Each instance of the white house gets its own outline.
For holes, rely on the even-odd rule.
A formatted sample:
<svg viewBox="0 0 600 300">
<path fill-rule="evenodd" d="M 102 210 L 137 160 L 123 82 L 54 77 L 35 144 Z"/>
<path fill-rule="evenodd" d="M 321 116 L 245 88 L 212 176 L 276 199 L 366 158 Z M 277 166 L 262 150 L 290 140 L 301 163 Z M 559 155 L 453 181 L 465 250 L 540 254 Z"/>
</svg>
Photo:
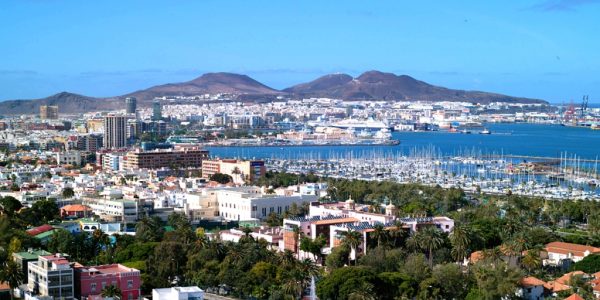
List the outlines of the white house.
<svg viewBox="0 0 600 300">
<path fill-rule="evenodd" d="M 198 287 L 194 286 L 188 287 L 175 287 L 169 288 L 153 289 L 152 294 L 152 299 L 155 300 L 204 300 L 204 291 Z"/>
</svg>

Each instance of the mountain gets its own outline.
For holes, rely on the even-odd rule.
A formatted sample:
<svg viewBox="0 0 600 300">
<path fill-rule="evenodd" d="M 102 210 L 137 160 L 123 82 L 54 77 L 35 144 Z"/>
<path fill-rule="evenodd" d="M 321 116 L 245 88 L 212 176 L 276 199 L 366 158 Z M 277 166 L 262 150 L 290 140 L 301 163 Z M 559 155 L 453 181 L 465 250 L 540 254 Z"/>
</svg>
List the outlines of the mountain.
<svg viewBox="0 0 600 300">
<path fill-rule="evenodd" d="M 220 72 L 222 73 L 208 73 L 190 81 L 186 82 L 161 85 L 138 91 L 122 96 L 127 97 L 132 96 L 142 100 L 151 100 L 156 97 L 169 96 L 193 96 L 203 94 L 208 94 L 227 93 L 239 95 L 245 94 L 258 95 L 278 94 L 280 92 L 265 85 L 245 75 Z"/>
<path fill-rule="evenodd" d="M 434 101 L 459 101 L 485 103 L 495 102 L 530 103 L 547 103 L 542 100 L 508 96 L 499 94 L 476 91 L 455 90 L 436 86 L 415 79 L 406 75 L 398 75 L 376 71 L 368 71 L 355 78 L 345 74 L 333 74 L 324 76 L 310 82 L 297 85 L 284 89 L 283 91 L 294 95 L 306 97 L 325 97 L 352 100 L 393 100 L 402 101 L 411 100 Z"/>
<path fill-rule="evenodd" d="M 376 71 L 368 71 L 355 78 L 346 74 L 332 74 L 323 76 L 313 81 L 296 85 L 280 91 L 269 87 L 245 75 L 229 73 L 208 73 L 190 81 L 179 83 L 174 83 L 155 86 L 117 97 L 95 98 L 66 92 L 62 92 L 46 98 L 27 100 L 12 100 L 0 102 L 0 114 L 38 114 L 40 105 L 59 105 L 59 113 L 80 113 L 101 110 L 115 110 L 124 108 L 124 98 L 132 96 L 137 98 L 139 107 L 148 106 L 150 101 L 156 97 L 167 96 L 191 96 L 205 94 L 227 93 L 236 95 L 237 99 L 245 101 L 274 101 L 278 96 L 301 97 L 324 97 L 351 100 L 389 100 L 402 101 L 411 100 L 434 101 L 459 101 L 485 103 L 495 102 L 530 103 L 548 103 L 542 100 L 514 97 L 499 94 L 476 91 L 455 90 L 432 85 L 405 75 L 398 75 Z"/>
<path fill-rule="evenodd" d="M 39 114 L 39 107 L 42 105 L 59 105 L 59 113 L 82 113 L 94 110 L 112 110 L 120 108 L 121 104 L 115 99 L 100 99 L 67 92 L 63 92 L 44 98 L 39 99 L 19 100 L 12 100 L 0 102 L 0 114 Z"/>
</svg>

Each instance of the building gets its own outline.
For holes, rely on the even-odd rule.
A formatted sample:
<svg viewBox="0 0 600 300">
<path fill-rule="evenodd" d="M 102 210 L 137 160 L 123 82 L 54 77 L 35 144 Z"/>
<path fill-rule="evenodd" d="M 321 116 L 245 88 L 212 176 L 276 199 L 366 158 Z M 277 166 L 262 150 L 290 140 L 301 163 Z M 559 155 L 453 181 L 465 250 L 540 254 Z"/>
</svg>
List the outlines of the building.
<svg viewBox="0 0 600 300">
<path fill-rule="evenodd" d="M 548 258 L 543 261 L 544 265 L 563 265 L 564 261 L 570 261 L 575 263 L 581 260 L 587 256 L 591 254 L 600 252 L 600 248 L 589 246 L 577 244 L 561 242 L 553 242 L 546 244 L 545 249 L 548 254 Z"/>
<path fill-rule="evenodd" d="M 190 287 L 175 287 L 169 288 L 153 289 L 152 294 L 152 299 L 155 300 L 175 300 L 173 299 L 182 300 L 204 300 L 204 291 L 196 286 L 192 286 Z"/>
<path fill-rule="evenodd" d="M 30 262 L 34 262 L 38 260 L 39 256 L 46 256 L 51 255 L 51 253 L 44 250 L 38 250 L 28 249 L 28 251 L 19 252 L 13 253 L 13 259 L 21 268 L 23 272 L 23 274 L 27 275 L 28 273 L 28 263 Z"/>
<path fill-rule="evenodd" d="M 219 213 L 222 218 L 228 220 L 264 220 L 269 214 L 273 213 L 281 215 L 288 210 L 293 203 L 300 206 L 305 202 L 309 203 L 317 200 L 317 197 L 313 195 L 292 195 L 286 196 L 271 194 L 267 194 L 264 189 L 253 187 L 242 187 L 238 188 L 225 188 L 215 190 L 219 206 Z"/>
<path fill-rule="evenodd" d="M 91 208 L 84 205 L 78 204 L 73 204 L 71 205 L 67 205 L 60 208 L 60 213 L 62 218 L 66 218 L 75 219 L 83 218 L 88 216 L 91 215 Z"/>
<path fill-rule="evenodd" d="M 34 295 L 54 297 L 56 299 L 65 299 L 67 300 L 74 299 L 74 271 L 69 261 L 59 253 L 54 255 L 39 256 L 37 261 L 28 263 L 28 281 L 27 286 L 28 290 L 28 294 Z"/>
<path fill-rule="evenodd" d="M 226 174 L 232 176 L 234 183 L 242 184 L 248 181 L 252 182 L 263 176 L 266 172 L 264 161 L 258 160 L 248 160 L 226 159 L 218 159 L 216 160 L 207 160 L 203 162 L 202 169 L 202 177 L 207 179 L 217 173 Z"/>
<path fill-rule="evenodd" d="M 144 206 L 139 203 L 140 199 L 132 200 L 118 199 L 114 198 L 107 197 L 103 198 L 83 198 L 83 205 L 90 207 L 92 212 L 97 215 L 103 220 L 111 222 L 135 222 L 138 218 L 139 213 Z"/>
<path fill-rule="evenodd" d="M 108 170 L 117 171 L 122 170 L 125 166 L 124 162 L 125 158 L 125 153 L 119 152 L 107 153 L 103 153 L 97 152 L 96 157 L 97 164 L 101 166 L 103 170 Z"/>
<path fill-rule="evenodd" d="M 161 102 L 157 100 L 152 103 L 152 114 L 151 119 L 154 121 L 158 121 L 162 119 L 162 108 L 160 103 Z"/>
<path fill-rule="evenodd" d="M 516 294 L 520 299 L 535 300 L 540 300 L 544 299 L 545 287 L 547 283 L 535 277 L 530 276 L 522 278 L 519 282 L 519 287 L 517 290 Z"/>
<path fill-rule="evenodd" d="M 40 108 L 40 118 L 43 119 L 58 119 L 58 106 L 41 105 Z"/>
<path fill-rule="evenodd" d="M 187 168 L 201 169 L 203 163 L 208 157 L 208 151 L 202 149 L 198 147 L 183 147 L 179 146 L 172 149 L 158 149 L 151 151 L 144 151 L 140 149 L 126 153 L 125 163 L 126 163 L 125 169 L 149 169 L 172 168 L 178 168 L 182 169 Z"/>
<path fill-rule="evenodd" d="M 57 152 L 56 155 L 56 161 L 58 165 L 66 165 L 79 166 L 82 164 L 82 160 L 81 153 L 80 151 L 73 150 L 71 151 L 67 151 Z"/>
<path fill-rule="evenodd" d="M 139 299 L 141 293 L 140 288 L 141 284 L 140 271 L 136 269 L 126 267 L 120 264 L 105 265 L 75 268 L 75 289 L 77 299 L 88 299 L 88 297 L 101 295 L 102 290 L 108 286 L 115 286 L 119 288 L 121 292 L 120 299 L 126 300 Z"/>
<path fill-rule="evenodd" d="M 111 115 L 104 117 L 104 147 L 108 149 L 115 149 L 124 148 L 127 146 L 127 142 L 126 117 L 124 116 Z"/>
<path fill-rule="evenodd" d="M 137 109 L 137 99 L 134 97 L 128 97 L 125 99 L 126 107 L 126 113 L 129 114 L 135 114 Z"/>
</svg>

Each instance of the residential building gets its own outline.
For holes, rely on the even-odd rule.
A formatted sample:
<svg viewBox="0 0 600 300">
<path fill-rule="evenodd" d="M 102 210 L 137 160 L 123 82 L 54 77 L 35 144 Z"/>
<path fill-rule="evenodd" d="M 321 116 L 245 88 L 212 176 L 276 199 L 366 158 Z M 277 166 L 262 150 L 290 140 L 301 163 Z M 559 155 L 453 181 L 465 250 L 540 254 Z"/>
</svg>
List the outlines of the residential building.
<svg viewBox="0 0 600 300">
<path fill-rule="evenodd" d="M 82 162 L 81 151 L 72 150 L 71 151 L 67 151 L 57 152 L 56 155 L 56 160 L 58 165 L 65 165 L 80 166 Z"/>
<path fill-rule="evenodd" d="M 248 160 L 226 159 L 217 159 L 215 160 L 207 160 L 203 162 L 202 169 L 202 177 L 207 179 L 216 173 L 220 173 L 230 175 L 236 184 L 242 184 L 245 182 L 252 182 L 263 176 L 267 171 L 263 160 Z"/>
<path fill-rule="evenodd" d="M 591 254 L 598 253 L 600 252 L 600 248 L 589 246 L 577 244 L 556 241 L 546 244 L 545 249 L 548 254 L 548 258 L 543 261 L 544 265 L 563 265 L 564 261 L 568 260 L 574 262 L 574 263 L 579 261 Z"/>
<path fill-rule="evenodd" d="M 127 146 L 126 125 L 126 117 L 117 115 L 110 115 L 104 117 L 104 147 L 108 149 L 116 149 L 123 148 Z"/>
<path fill-rule="evenodd" d="M 208 158 L 208 151 L 195 146 L 190 147 L 178 146 L 173 149 L 158 149 L 150 151 L 145 151 L 138 149 L 131 151 L 126 154 L 126 169 L 149 169 L 172 168 L 181 168 L 179 169 L 192 168 L 199 169 L 202 167 L 203 161 Z"/>
<path fill-rule="evenodd" d="M 173 299 L 182 300 L 204 300 L 204 291 L 196 286 L 191 286 L 189 287 L 175 287 L 169 288 L 153 289 L 152 294 L 152 299 L 155 300 L 175 300 Z"/>
<path fill-rule="evenodd" d="M 545 299 L 544 294 L 547 283 L 537 278 L 530 276 L 522 278 L 519 282 L 519 287 L 516 294 L 520 299 L 533 300 L 541 300 Z"/>
<path fill-rule="evenodd" d="M 61 217 L 64 218 L 69 218 L 74 219 L 83 218 L 88 216 L 91 215 L 91 208 L 87 206 L 78 204 L 73 204 L 71 205 L 67 205 L 60 208 Z"/>
<path fill-rule="evenodd" d="M 58 106 L 41 105 L 40 108 L 40 118 L 43 119 L 58 119 Z"/>
<path fill-rule="evenodd" d="M 28 263 L 28 284 L 27 282 L 28 293 L 34 295 L 54 297 L 56 299 L 65 299 L 67 300 L 74 299 L 74 272 L 69 261 L 65 257 L 60 254 L 54 254 L 56 255 L 39 256 L 37 261 Z"/>
<path fill-rule="evenodd" d="M 152 103 L 152 115 L 151 119 L 154 121 L 158 121 L 162 119 L 162 108 L 160 103 L 161 102 L 157 100 Z"/>
<path fill-rule="evenodd" d="M 283 196 L 272 194 L 267 194 L 264 189 L 253 187 L 241 187 L 239 188 L 225 188 L 216 190 L 219 207 L 219 213 L 221 217 L 227 220 L 246 220 L 265 219 L 270 213 L 281 214 L 289 209 L 292 204 L 301 205 L 305 202 L 309 203 L 318 199 L 313 195 L 299 195 Z"/>
<path fill-rule="evenodd" d="M 90 207 L 93 213 L 97 215 L 102 219 L 109 222 L 132 222 L 136 221 L 143 207 L 141 199 L 122 199 L 123 196 L 115 190 L 108 190 L 103 193 L 103 198 L 93 198 L 91 197 L 83 198 L 82 204 Z"/>
<path fill-rule="evenodd" d="M 29 249 L 26 251 L 13 253 L 13 259 L 21 268 L 23 272 L 23 274 L 27 275 L 28 273 L 28 263 L 30 262 L 34 262 L 38 260 L 39 256 L 47 256 L 52 254 L 52 253 L 39 249 L 35 250 L 33 249 Z"/>
<path fill-rule="evenodd" d="M 141 286 L 140 271 L 136 269 L 127 267 L 120 264 L 105 265 L 84 267 L 75 267 L 75 291 L 77 299 L 88 299 L 88 297 L 101 295 L 102 290 L 108 286 L 117 286 L 121 292 L 120 299 L 127 300 L 139 299 L 141 294 L 140 287 Z"/>
<path fill-rule="evenodd" d="M 126 113 L 129 114 L 134 114 L 136 113 L 137 105 L 137 99 L 134 97 L 128 97 L 125 99 L 126 107 Z"/>
</svg>

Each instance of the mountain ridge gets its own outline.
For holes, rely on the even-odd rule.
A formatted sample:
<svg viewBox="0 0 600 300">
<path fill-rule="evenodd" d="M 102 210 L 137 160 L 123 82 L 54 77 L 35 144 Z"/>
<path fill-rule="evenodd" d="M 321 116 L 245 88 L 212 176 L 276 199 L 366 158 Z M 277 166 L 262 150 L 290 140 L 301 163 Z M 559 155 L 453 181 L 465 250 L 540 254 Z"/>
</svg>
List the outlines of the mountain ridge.
<svg viewBox="0 0 600 300">
<path fill-rule="evenodd" d="M 478 91 L 457 90 L 433 85 L 406 75 L 399 75 L 373 70 L 362 73 L 356 77 L 341 73 L 328 74 L 311 81 L 299 84 L 280 90 L 272 88 L 246 75 L 226 72 L 207 73 L 188 81 L 158 85 L 136 91 L 119 96 L 98 98 L 67 92 L 61 92 L 45 98 L 33 99 L 8 100 L 0 102 L 0 111 L 4 114 L 38 114 L 40 105 L 59 105 L 59 113 L 80 113 L 98 110 L 112 110 L 124 108 L 124 97 L 136 97 L 140 106 L 147 106 L 155 97 L 170 96 L 192 96 L 206 94 L 226 93 L 236 95 L 238 100 L 249 101 L 273 100 L 279 96 L 296 97 L 323 97 L 350 100 L 425 101 L 456 101 L 481 103 L 500 102 L 525 103 L 536 103 L 547 104 L 547 102 L 539 99 L 516 97 L 493 93 Z"/>
</svg>

